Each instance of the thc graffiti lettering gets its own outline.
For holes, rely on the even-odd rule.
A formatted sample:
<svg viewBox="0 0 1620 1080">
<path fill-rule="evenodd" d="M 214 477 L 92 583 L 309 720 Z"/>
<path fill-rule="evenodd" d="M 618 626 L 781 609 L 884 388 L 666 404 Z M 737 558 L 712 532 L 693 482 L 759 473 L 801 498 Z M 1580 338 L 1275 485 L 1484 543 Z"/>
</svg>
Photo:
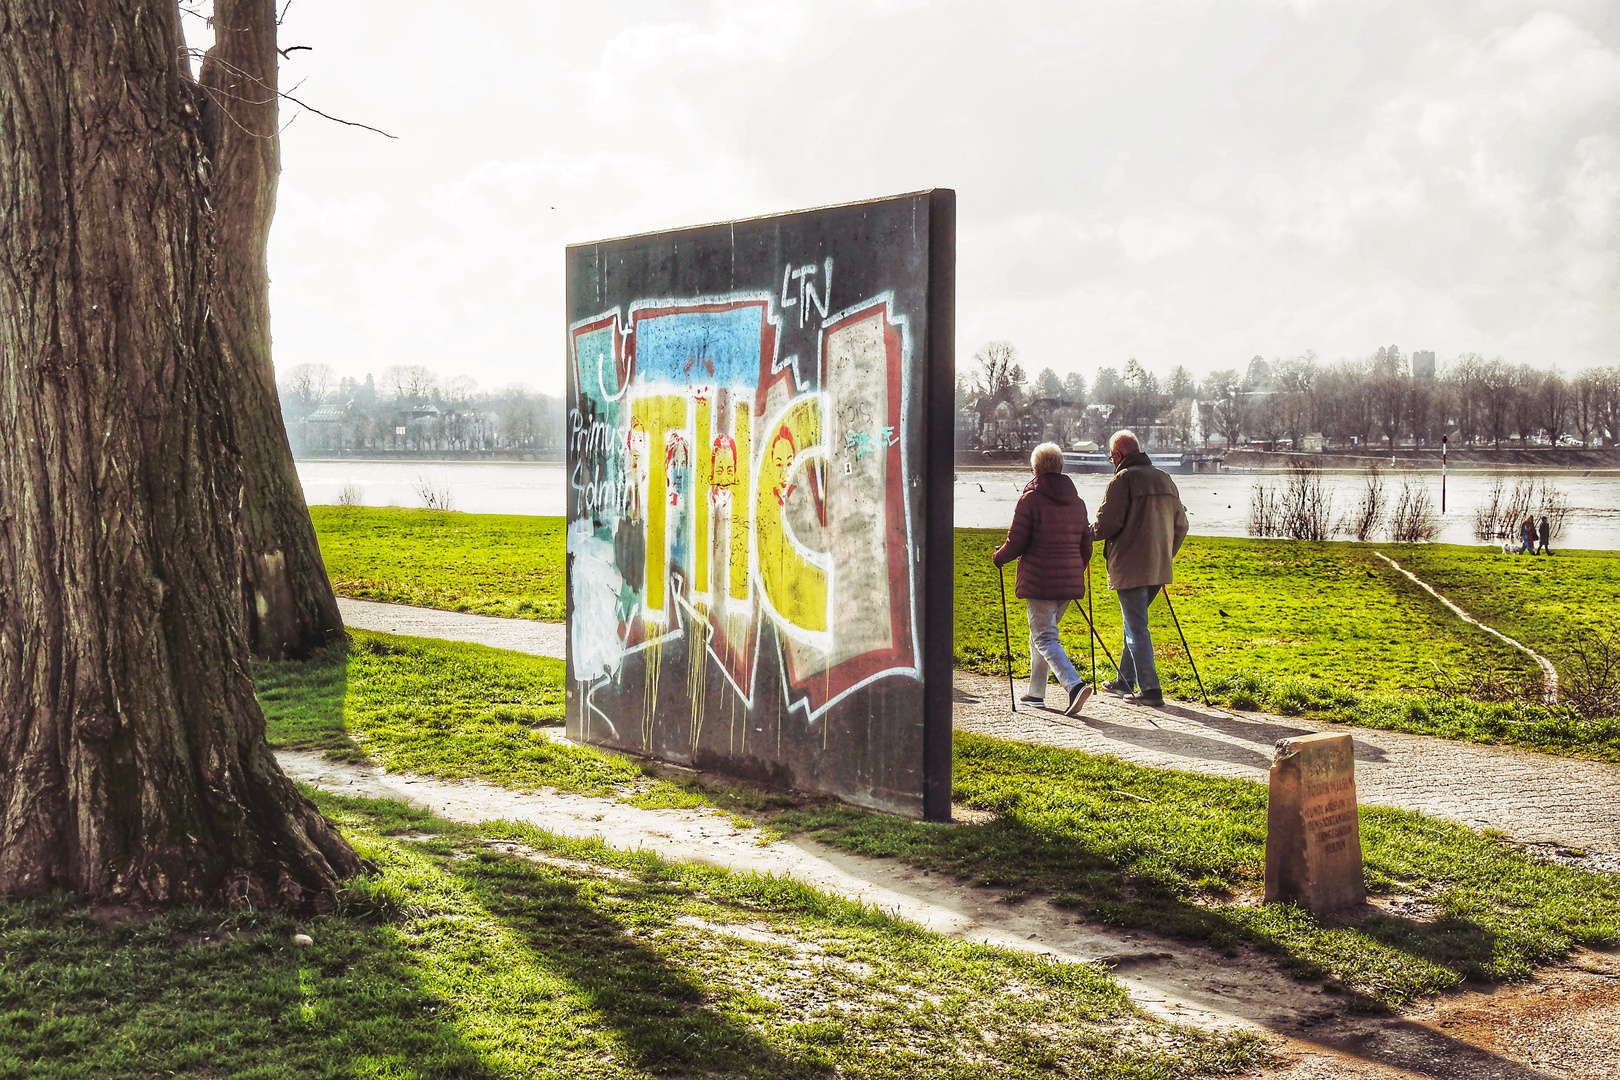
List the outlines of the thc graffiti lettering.
<svg viewBox="0 0 1620 1080">
<path fill-rule="evenodd" d="M 749 737 L 751 715 L 770 701 L 819 725 L 845 696 L 884 678 L 920 679 L 908 455 L 910 327 L 886 292 L 839 311 L 831 310 L 833 260 L 785 267 L 782 290 L 675 299 L 646 299 L 574 323 L 569 330 L 574 396 L 569 421 L 574 517 L 569 526 L 572 673 L 581 688 L 589 724 L 604 724 L 613 737 L 651 750 L 659 701 L 686 700 L 692 750 L 717 716 L 732 727 L 726 742 L 734 753 Z M 623 731 L 624 710 L 608 706 L 633 668 L 642 704 L 640 730 Z M 787 322 L 819 326 L 813 358 L 779 355 Z M 761 651 L 769 648 L 783 685 L 761 686 Z M 670 671 L 662 659 L 674 641 L 682 644 L 682 670 Z"/>
</svg>

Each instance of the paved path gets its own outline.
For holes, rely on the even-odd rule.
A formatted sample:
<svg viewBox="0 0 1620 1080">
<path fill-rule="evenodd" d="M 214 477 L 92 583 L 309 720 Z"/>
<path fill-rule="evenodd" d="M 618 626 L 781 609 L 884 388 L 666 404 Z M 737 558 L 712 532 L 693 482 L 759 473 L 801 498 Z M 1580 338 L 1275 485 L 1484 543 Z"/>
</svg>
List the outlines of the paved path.
<svg viewBox="0 0 1620 1080">
<path fill-rule="evenodd" d="M 955 676 L 955 728 L 1002 738 L 1109 754 L 1143 765 L 1264 781 L 1277 739 L 1327 730 L 1351 732 L 1356 744 L 1356 774 L 1359 802 L 1414 810 L 1480 828 L 1494 827 L 1520 842 L 1561 844 L 1591 852 L 1620 854 L 1620 766 L 1541 754 L 1510 747 L 1486 746 L 1419 735 L 1206 708 L 1200 704 L 1171 702 L 1162 711 L 1131 706 L 1107 695 L 1094 696 L 1077 719 L 1021 705 L 1016 716 L 1010 711 L 1007 681 L 958 671 Z M 1620 870 L 1620 860 L 1598 860 L 1606 870 Z M 1054 687 L 1049 698 L 1056 706 L 1063 695 Z"/>
<path fill-rule="evenodd" d="M 350 628 L 474 643 L 510 650 L 560 658 L 565 657 L 566 639 L 564 624 L 477 615 L 338 597 L 338 604 L 345 624 Z"/>
<path fill-rule="evenodd" d="M 1138 764 L 1263 781 L 1270 766 L 1272 746 L 1278 739 L 1325 730 L 1350 730 L 1356 741 L 1358 795 L 1362 803 L 1414 810 L 1480 828 L 1497 828 L 1519 842 L 1561 845 L 1611 856 L 1620 856 L 1620 766 L 1422 736 L 1228 711 L 1173 701 L 1164 711 L 1135 708 L 1103 694 L 1091 699 L 1079 720 L 1021 705 L 1016 716 L 1010 710 L 1006 681 L 960 672 L 955 673 L 955 728 L 1003 738 L 1114 755 Z M 565 653 L 564 625 L 339 599 L 345 620 L 351 627 L 472 642 L 559 658 Z M 1581 860 L 1594 869 L 1620 870 L 1620 858 Z"/>
</svg>

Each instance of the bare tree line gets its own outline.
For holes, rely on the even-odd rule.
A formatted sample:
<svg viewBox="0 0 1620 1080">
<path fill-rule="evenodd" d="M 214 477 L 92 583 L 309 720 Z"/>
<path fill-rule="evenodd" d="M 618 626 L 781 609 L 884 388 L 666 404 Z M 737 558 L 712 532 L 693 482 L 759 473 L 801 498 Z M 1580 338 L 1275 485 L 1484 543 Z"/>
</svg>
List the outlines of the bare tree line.
<svg viewBox="0 0 1620 1080">
<path fill-rule="evenodd" d="M 1475 510 L 1473 533 L 1475 539 L 1482 541 L 1503 540 L 1518 537 L 1522 522 L 1528 517 L 1544 517 L 1548 520 L 1550 535 L 1553 539 L 1561 538 L 1570 510 L 1566 494 L 1544 478 L 1518 478 L 1510 489 L 1505 478 L 1498 476 L 1481 504 Z"/>
<path fill-rule="evenodd" d="M 1422 480 L 1404 476 L 1394 509 L 1390 511 L 1384 475 L 1375 467 L 1367 471 L 1361 492 L 1344 516 L 1335 520 L 1332 491 L 1323 484 L 1319 470 L 1310 464 L 1296 463 L 1277 481 L 1258 481 L 1252 489 L 1248 530 L 1250 536 L 1323 541 L 1338 535 L 1365 542 L 1375 540 L 1382 531 L 1392 543 L 1430 542 L 1437 538 L 1441 529 L 1432 498 Z"/>
<path fill-rule="evenodd" d="M 292 444 L 299 453 L 378 450 L 440 451 L 484 450 L 553 452 L 562 446 L 564 415 L 562 399 L 535 393 L 520 382 L 494 391 L 481 391 L 474 379 L 463 375 L 445 378 L 424 365 L 395 365 L 384 369 L 379 380 L 368 374 L 364 380 L 337 377 L 328 364 L 304 364 L 292 368 L 278 381 L 281 402 Z"/>
<path fill-rule="evenodd" d="M 1111 431 L 1130 426 L 1162 446 L 1254 445 L 1302 449 L 1314 434 L 1333 446 L 1436 446 L 1444 435 L 1460 446 L 1611 444 L 1620 436 L 1620 366 L 1591 368 L 1567 378 L 1559 372 L 1466 353 L 1445 364 L 1435 364 L 1431 354 L 1407 354 L 1391 345 L 1368 356 L 1324 363 L 1313 353 L 1271 360 L 1255 355 L 1244 368 L 1217 370 L 1200 381 L 1180 364 L 1161 376 L 1131 358 L 1122 369 L 1102 366 L 1090 381 L 1077 372 L 1062 378 L 1049 367 L 1027 381 L 1012 344 L 992 341 L 975 355 L 976 366 L 957 380 L 958 413 L 977 410 L 977 441 L 1051 438 L 1069 445 L 1085 440 L 1101 442 Z"/>
</svg>

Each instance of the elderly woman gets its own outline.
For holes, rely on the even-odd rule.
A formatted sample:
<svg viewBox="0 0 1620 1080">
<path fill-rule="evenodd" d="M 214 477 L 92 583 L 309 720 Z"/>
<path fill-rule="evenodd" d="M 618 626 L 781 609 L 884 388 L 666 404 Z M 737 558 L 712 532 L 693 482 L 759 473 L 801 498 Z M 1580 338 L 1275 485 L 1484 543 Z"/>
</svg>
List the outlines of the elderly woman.
<svg viewBox="0 0 1620 1080">
<path fill-rule="evenodd" d="M 1058 624 L 1071 603 L 1085 596 L 1093 543 L 1087 508 L 1069 477 L 1063 474 L 1063 454 L 1056 444 L 1044 443 L 1034 449 L 1030 460 L 1034 478 L 1024 489 L 1018 501 L 1006 543 L 990 557 L 997 567 L 1018 559 L 1015 594 L 1025 601 L 1030 635 L 1031 675 L 1025 702 L 1044 703 L 1049 672 L 1056 675 L 1068 695 L 1065 714 L 1077 715 L 1092 692 L 1066 654 L 1060 642 Z"/>
</svg>

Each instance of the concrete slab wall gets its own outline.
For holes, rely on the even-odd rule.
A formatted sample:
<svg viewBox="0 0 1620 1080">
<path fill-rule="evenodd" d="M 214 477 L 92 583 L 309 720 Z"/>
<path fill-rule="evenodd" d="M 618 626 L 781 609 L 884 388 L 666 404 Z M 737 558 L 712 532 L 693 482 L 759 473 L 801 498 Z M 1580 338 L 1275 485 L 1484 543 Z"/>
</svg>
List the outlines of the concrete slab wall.
<svg viewBox="0 0 1620 1080">
<path fill-rule="evenodd" d="M 888 811 L 949 818 L 953 422 L 954 192 L 934 192 L 569 247 L 568 251 L 568 730 L 571 737 L 685 764 L 749 775 Z"/>
</svg>

